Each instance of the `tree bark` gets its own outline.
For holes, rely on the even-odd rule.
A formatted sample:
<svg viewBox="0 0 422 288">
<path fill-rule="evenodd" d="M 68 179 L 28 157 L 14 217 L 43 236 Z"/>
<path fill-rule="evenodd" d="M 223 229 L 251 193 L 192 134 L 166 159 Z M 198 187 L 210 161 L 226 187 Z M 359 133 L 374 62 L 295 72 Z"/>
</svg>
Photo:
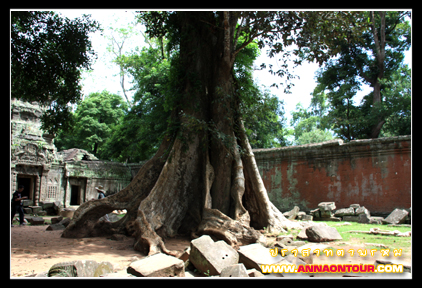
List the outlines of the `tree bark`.
<svg viewBox="0 0 422 288">
<path fill-rule="evenodd" d="M 212 12 L 181 13 L 178 14 L 181 32 L 180 51 L 181 66 L 184 70 L 183 93 L 174 116 L 181 123 L 174 141 L 163 140 L 160 149 L 154 157 L 144 165 L 130 185 L 115 195 L 99 200 L 87 202 L 80 206 L 69 226 L 63 233 L 63 237 L 81 237 L 82 234 L 91 236 L 118 231 L 135 236 L 134 248 L 149 255 L 159 252 L 175 255 L 174 251 L 166 249 L 163 239 L 180 234 L 187 234 L 196 237 L 202 234 L 208 234 L 217 239 L 222 239 L 234 247 L 262 240 L 261 234 L 254 230 L 266 228 L 271 232 L 281 232 L 285 228 L 300 227 L 299 223 L 287 220 L 270 201 L 256 164 L 254 156 L 239 115 L 239 102 L 234 92 L 232 74 L 234 59 L 233 35 L 237 20 L 225 12 L 218 18 L 221 23 L 215 23 L 215 27 L 211 25 L 215 19 Z M 102 214 L 115 209 L 128 209 L 128 215 L 118 222 L 110 224 L 98 221 Z"/>
</svg>

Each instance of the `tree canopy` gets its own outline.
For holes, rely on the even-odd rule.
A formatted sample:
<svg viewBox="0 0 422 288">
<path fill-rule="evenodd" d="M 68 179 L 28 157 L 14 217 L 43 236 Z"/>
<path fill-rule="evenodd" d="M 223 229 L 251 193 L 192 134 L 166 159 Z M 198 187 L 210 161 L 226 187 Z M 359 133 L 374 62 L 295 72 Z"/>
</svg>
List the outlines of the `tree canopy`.
<svg viewBox="0 0 422 288">
<path fill-rule="evenodd" d="M 99 30 L 99 24 L 86 15 L 82 17 L 72 20 L 64 18 L 53 12 L 41 11 L 11 11 L 11 94 L 12 98 L 38 102 L 42 105 L 48 107 L 42 117 L 43 129 L 53 134 L 57 133 L 60 129 L 68 129 L 72 124 L 68 104 L 74 104 L 82 99 L 82 95 L 80 83 L 81 75 L 81 69 L 89 69 L 95 57 L 89 38 L 89 33 Z"/>
<path fill-rule="evenodd" d="M 391 115 L 397 114 L 394 107 L 388 103 L 387 97 L 387 85 L 395 76 L 397 80 L 397 71 L 403 68 L 404 51 L 408 50 L 411 44 L 411 33 L 408 18 L 412 16 L 409 11 L 371 11 L 337 12 L 331 11 L 310 13 L 309 21 L 304 28 L 304 42 L 300 44 L 301 55 L 309 60 L 315 60 L 324 65 L 317 73 L 318 84 L 313 93 L 314 97 L 324 94 L 327 98 L 330 108 L 327 116 L 334 125 L 333 130 L 344 140 L 371 138 L 377 138 L 381 133 L 383 126 Z M 354 97 L 364 83 L 372 86 L 373 92 L 365 97 L 361 103 L 357 103 Z M 410 115 L 410 110 L 402 113 Z M 410 79 L 400 78 L 405 81 Z"/>
</svg>

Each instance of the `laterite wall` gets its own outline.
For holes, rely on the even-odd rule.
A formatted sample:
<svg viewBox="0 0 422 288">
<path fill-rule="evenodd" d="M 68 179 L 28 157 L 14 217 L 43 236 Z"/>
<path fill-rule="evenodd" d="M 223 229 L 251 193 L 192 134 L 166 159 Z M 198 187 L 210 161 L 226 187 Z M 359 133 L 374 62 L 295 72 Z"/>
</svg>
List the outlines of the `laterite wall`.
<svg viewBox="0 0 422 288">
<path fill-rule="evenodd" d="M 372 215 L 384 215 L 397 208 L 411 208 L 411 136 L 394 137 L 362 140 L 357 140 L 345 143 L 341 140 L 334 140 L 321 143 L 271 149 L 254 149 L 255 158 L 271 200 L 281 212 L 289 210 L 296 205 L 300 207 L 302 211 L 307 211 L 317 208 L 318 203 L 323 202 L 334 201 L 338 209 L 356 203 L 369 209 Z"/>
</svg>

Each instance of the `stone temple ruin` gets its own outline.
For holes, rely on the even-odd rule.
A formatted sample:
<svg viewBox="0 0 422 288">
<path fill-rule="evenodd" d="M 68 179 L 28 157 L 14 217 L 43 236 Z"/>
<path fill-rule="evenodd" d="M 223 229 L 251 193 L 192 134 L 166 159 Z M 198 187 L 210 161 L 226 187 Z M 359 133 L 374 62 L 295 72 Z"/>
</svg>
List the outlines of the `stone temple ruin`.
<svg viewBox="0 0 422 288">
<path fill-rule="evenodd" d="M 125 164 L 108 161 L 100 161 L 92 154 L 84 150 L 75 148 L 58 152 L 53 142 L 53 137 L 40 129 L 41 125 L 40 118 L 43 112 L 38 104 L 25 102 L 13 99 L 11 105 L 11 194 L 17 190 L 18 185 L 24 185 L 25 189 L 23 193 L 30 200 L 25 200 L 24 206 L 40 206 L 46 202 L 55 202 L 60 201 L 62 207 L 76 206 L 98 196 L 94 186 L 103 185 L 108 194 L 116 193 L 128 185 L 142 164 Z"/>
<path fill-rule="evenodd" d="M 411 205 L 411 135 L 385 138 L 356 140 L 345 143 L 338 139 L 321 143 L 279 148 L 254 150 L 255 158 L 270 199 L 281 212 L 292 210 L 296 205 L 303 211 L 309 212 L 317 207 L 320 202 L 335 202 L 338 207 L 348 207 L 354 203 L 359 203 L 371 211 L 372 215 L 386 216 L 396 208 L 408 209 Z M 60 202 L 61 207 L 77 206 L 93 198 L 97 198 L 96 186 L 103 185 L 107 195 L 115 193 L 126 187 L 144 163 L 126 164 L 100 160 L 87 151 L 75 148 L 58 152 L 53 143 L 53 137 L 41 131 L 40 118 L 43 112 L 39 105 L 12 99 L 11 106 L 11 195 L 21 184 L 25 186 L 24 194 L 30 199 L 24 201 L 24 206 L 42 206 L 47 202 Z"/>
</svg>

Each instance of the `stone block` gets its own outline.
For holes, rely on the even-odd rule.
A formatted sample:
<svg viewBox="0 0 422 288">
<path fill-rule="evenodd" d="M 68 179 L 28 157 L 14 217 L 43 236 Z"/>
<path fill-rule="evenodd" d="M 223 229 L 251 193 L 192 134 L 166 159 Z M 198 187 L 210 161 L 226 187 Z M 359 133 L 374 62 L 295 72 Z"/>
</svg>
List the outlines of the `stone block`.
<svg viewBox="0 0 422 288">
<path fill-rule="evenodd" d="M 343 219 L 343 221 L 354 222 L 358 222 L 359 218 L 359 216 L 344 216 Z"/>
<path fill-rule="evenodd" d="M 32 214 L 32 209 L 28 207 L 29 208 L 23 208 L 25 214 Z"/>
<path fill-rule="evenodd" d="M 402 209 L 396 209 L 390 213 L 383 221 L 384 223 L 393 224 L 404 224 L 409 213 L 406 210 Z"/>
<path fill-rule="evenodd" d="M 51 222 L 52 224 L 56 224 L 63 220 L 63 217 L 61 216 L 57 216 L 59 217 L 53 217 L 51 218 Z"/>
<path fill-rule="evenodd" d="M 222 240 L 214 242 L 209 235 L 204 235 L 191 241 L 191 250 L 189 258 L 190 263 L 197 269 L 202 273 L 206 273 L 211 276 L 215 275 L 219 275 L 224 268 L 231 265 L 239 263 L 239 254 L 232 247 Z"/>
<path fill-rule="evenodd" d="M 174 257 L 162 253 L 158 253 L 131 263 L 127 269 L 127 272 L 135 276 L 140 277 L 185 277 L 184 265 L 183 261 Z"/>
<path fill-rule="evenodd" d="M 311 226 L 306 229 L 306 234 L 308 238 L 308 241 L 313 242 L 326 242 L 336 240 L 341 240 L 343 239 L 339 233 L 338 233 L 337 229 L 333 227 L 323 226 Z"/>
<path fill-rule="evenodd" d="M 312 221 L 313 220 L 313 216 L 311 215 L 303 215 L 301 220 L 304 221 Z"/>
<path fill-rule="evenodd" d="M 361 214 L 357 217 L 359 217 L 358 219 L 358 223 L 368 224 L 370 221 L 370 217 L 369 217 L 364 213 L 362 214 Z"/>
<path fill-rule="evenodd" d="M 356 209 L 360 207 L 360 204 L 352 204 L 348 207 Z"/>
<path fill-rule="evenodd" d="M 331 210 L 320 210 L 320 217 L 323 218 L 328 218 L 332 217 L 333 214 Z"/>
<path fill-rule="evenodd" d="M 355 215 L 358 216 L 362 214 L 366 214 L 368 219 L 371 217 L 369 210 L 367 209 L 363 206 L 362 206 L 358 208 L 357 207 L 355 211 Z"/>
<path fill-rule="evenodd" d="M 30 217 L 32 218 L 28 218 L 28 220 L 31 224 L 32 225 L 43 225 L 44 223 L 44 219 L 40 217 Z"/>
<path fill-rule="evenodd" d="M 320 211 L 332 211 L 336 209 L 335 203 L 333 202 L 322 202 L 318 204 L 318 209 L 319 207 Z"/>
<path fill-rule="evenodd" d="M 283 213 L 284 216 L 290 220 L 293 220 L 297 217 L 299 212 L 300 212 L 300 208 L 297 206 L 296 205 L 293 209 L 287 212 Z"/>
<path fill-rule="evenodd" d="M 104 261 L 99 263 L 94 260 L 74 260 L 76 261 L 64 262 L 58 263 L 53 265 L 48 272 L 48 277 L 98 277 L 104 274 L 113 273 L 113 266 L 109 261 Z"/>
<path fill-rule="evenodd" d="M 338 217 L 349 216 L 355 216 L 355 209 L 352 207 L 348 207 L 350 208 L 345 208 L 339 209 L 335 211 L 334 216 Z"/>
<path fill-rule="evenodd" d="M 39 211 L 42 211 L 42 207 L 40 206 L 30 206 L 31 210 L 32 208 L 32 213 L 34 214 L 38 214 Z"/>
<path fill-rule="evenodd" d="M 239 263 L 243 263 L 247 269 L 256 269 L 257 271 L 261 271 L 259 264 L 275 264 L 280 262 L 284 260 L 282 256 L 279 253 L 276 257 L 272 257 L 269 251 L 269 248 L 267 248 L 258 243 L 254 243 L 246 246 L 241 246 L 238 251 L 239 255 Z"/>
<path fill-rule="evenodd" d="M 23 202 L 22 203 L 24 207 L 33 206 L 33 200 L 29 199 L 25 199 L 21 201 Z"/>
<path fill-rule="evenodd" d="M 64 230 L 66 227 L 64 225 L 57 223 L 56 224 L 52 224 L 47 227 L 46 230 L 47 231 L 51 231 Z"/>
<path fill-rule="evenodd" d="M 244 265 L 245 264 L 240 263 L 239 264 L 235 264 L 224 268 L 221 273 L 220 276 L 221 277 L 249 277 L 249 275 Z"/>
<path fill-rule="evenodd" d="M 71 218 L 73 217 L 75 210 L 71 208 L 66 208 L 61 211 L 60 212 L 60 216 Z"/>
</svg>

